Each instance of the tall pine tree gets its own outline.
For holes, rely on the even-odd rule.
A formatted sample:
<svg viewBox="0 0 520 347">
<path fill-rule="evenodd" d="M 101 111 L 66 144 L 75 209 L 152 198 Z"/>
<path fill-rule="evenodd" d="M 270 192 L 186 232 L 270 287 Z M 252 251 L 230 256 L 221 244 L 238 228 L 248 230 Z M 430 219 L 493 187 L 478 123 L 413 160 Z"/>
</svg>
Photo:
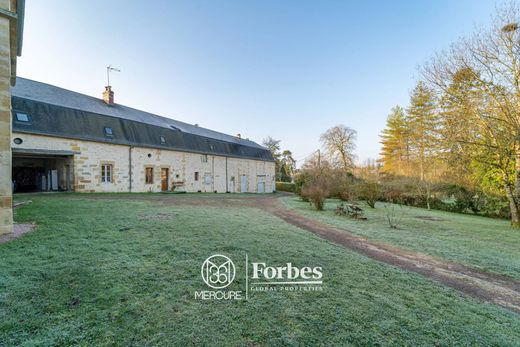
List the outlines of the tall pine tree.
<svg viewBox="0 0 520 347">
<path fill-rule="evenodd" d="M 388 117 L 386 127 L 380 135 L 381 139 L 380 143 L 382 144 L 381 157 L 382 165 L 383 163 L 382 171 L 386 173 L 398 175 L 406 175 L 409 170 L 409 162 L 410 158 L 409 151 L 409 128 L 407 122 L 407 117 L 403 108 L 399 106 L 395 106 Z"/>
<path fill-rule="evenodd" d="M 418 175 L 421 181 L 425 181 L 427 173 L 433 169 L 438 148 L 439 132 L 439 118 L 436 109 L 435 101 L 433 93 L 421 80 L 411 93 L 410 105 L 407 111 L 410 130 L 410 151 L 413 161 L 415 161 L 419 170 Z"/>
<path fill-rule="evenodd" d="M 473 163 L 478 152 L 474 146 L 480 141 L 478 134 L 478 127 L 473 120 L 473 114 L 480 112 L 476 109 L 485 106 L 482 101 L 482 97 L 478 90 L 477 85 L 478 81 L 474 78 L 472 70 L 467 69 L 460 69 L 454 76 L 447 90 L 440 99 L 439 107 L 440 125 L 440 144 L 443 149 L 440 155 L 441 159 L 446 165 L 445 179 L 462 186 L 474 188 L 477 182 L 474 182 Z"/>
</svg>

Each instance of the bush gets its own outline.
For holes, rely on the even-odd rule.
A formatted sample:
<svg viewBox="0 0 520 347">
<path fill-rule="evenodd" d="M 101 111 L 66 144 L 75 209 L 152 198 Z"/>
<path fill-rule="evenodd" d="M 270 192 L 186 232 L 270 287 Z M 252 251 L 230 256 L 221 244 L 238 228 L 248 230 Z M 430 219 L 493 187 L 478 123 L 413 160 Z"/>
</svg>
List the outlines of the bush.
<svg viewBox="0 0 520 347">
<path fill-rule="evenodd" d="M 398 229 L 401 222 L 404 216 L 403 208 L 402 205 L 385 203 L 384 206 L 389 227 L 393 229 Z"/>
<path fill-rule="evenodd" d="M 451 211 L 459 213 L 466 213 L 471 210 L 474 214 L 479 212 L 479 203 L 480 195 L 467 189 L 464 187 L 457 185 L 451 185 L 446 189 L 446 193 L 450 198 L 454 198 L 454 201 L 451 205 Z"/>
<path fill-rule="evenodd" d="M 295 185 L 294 183 L 284 182 L 276 182 L 276 191 L 293 192 L 295 192 Z"/>
<path fill-rule="evenodd" d="M 323 179 L 318 178 L 313 182 L 309 185 L 303 187 L 302 190 L 301 195 L 303 199 L 308 199 L 316 209 L 316 210 L 321 211 L 324 209 L 325 201 L 328 195 L 328 191 L 326 183 Z"/>
<path fill-rule="evenodd" d="M 458 213 L 472 213 L 488 217 L 510 219 L 510 211 L 508 201 L 503 197 L 458 185 L 442 183 L 435 183 L 430 186 L 430 196 L 428 200 L 424 193 L 424 190 L 418 189 L 418 184 L 416 179 L 407 177 L 389 176 L 383 180 L 381 201 L 424 208 L 429 204 L 432 209 Z"/>
<path fill-rule="evenodd" d="M 357 200 L 358 196 L 358 192 L 357 187 L 358 180 L 351 174 L 342 175 L 334 180 L 333 186 L 335 187 L 334 196 L 339 198 L 340 200 L 348 202 L 353 203 Z"/>
<path fill-rule="evenodd" d="M 388 179 L 383 182 L 382 191 L 382 199 L 387 202 L 401 204 L 407 204 L 407 197 L 409 193 L 413 189 L 407 180 L 402 178 L 395 178 L 391 177 L 391 179 Z"/>
<path fill-rule="evenodd" d="M 356 184 L 357 194 L 360 200 L 364 201 L 370 208 L 375 208 L 375 204 L 381 197 L 381 186 L 376 182 L 372 182 L 367 181 Z"/>
<path fill-rule="evenodd" d="M 489 217 L 508 219 L 511 217 L 509 203 L 505 198 L 494 196 L 486 196 L 480 208 L 480 214 L 484 216 Z"/>
<path fill-rule="evenodd" d="M 305 171 L 302 171 L 302 172 L 298 174 L 295 176 L 294 185 L 294 193 L 298 195 L 303 199 L 301 200 L 308 201 L 302 195 L 302 190 L 304 186 L 309 184 L 312 180 L 312 178 L 311 174 Z"/>
<path fill-rule="evenodd" d="M 441 200 L 437 198 L 431 198 L 430 201 L 430 205 L 431 209 L 439 210 L 443 211 L 452 212 L 456 212 L 458 211 L 454 211 L 454 206 L 452 203 L 448 203 Z M 423 207 L 427 204 L 426 203 L 425 201 L 422 205 L 418 206 L 419 207 Z M 460 213 L 462 212 L 457 212 Z"/>
<path fill-rule="evenodd" d="M 402 204 L 402 205 L 426 208 L 430 205 L 430 207 L 441 209 L 443 208 L 443 202 L 434 196 L 438 194 L 436 185 L 426 183 L 420 181 L 416 178 L 408 177 L 391 177 L 391 179 L 383 180 L 381 200 L 392 203 Z"/>
</svg>

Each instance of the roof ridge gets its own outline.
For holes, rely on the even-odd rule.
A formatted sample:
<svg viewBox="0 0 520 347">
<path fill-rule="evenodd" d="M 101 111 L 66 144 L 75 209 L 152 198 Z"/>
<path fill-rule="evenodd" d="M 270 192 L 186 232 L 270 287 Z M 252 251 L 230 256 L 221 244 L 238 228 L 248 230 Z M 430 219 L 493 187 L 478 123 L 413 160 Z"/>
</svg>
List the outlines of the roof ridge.
<svg viewBox="0 0 520 347">
<path fill-rule="evenodd" d="M 105 106 L 110 107 L 114 107 L 113 111 L 120 107 L 122 114 L 125 110 L 143 114 L 165 123 L 171 123 L 167 125 L 169 126 L 161 125 L 165 128 L 184 126 L 192 129 L 178 129 L 185 132 L 229 142 L 232 140 L 236 143 L 240 143 L 244 145 L 254 145 L 258 147 L 265 148 L 265 147 L 249 139 L 238 138 L 235 136 L 178 120 L 121 104 L 116 103 L 112 106 L 105 105 L 101 99 L 90 95 L 71 90 L 51 84 L 17 76 L 17 82 L 38 84 L 49 89 L 53 88 L 64 93 L 72 94 L 78 97 L 87 98 L 92 102 L 96 102 L 99 107 Z M 72 106 L 64 102 L 60 102 L 63 98 L 51 102 L 34 97 L 23 95 L 16 95 L 17 84 L 13 88 L 13 96 L 43 102 L 73 109 L 87 111 L 80 108 Z M 92 112 L 107 116 L 128 119 L 120 115 L 107 113 L 107 112 L 89 110 Z M 219 135 L 228 139 L 221 139 L 213 137 L 208 134 L 205 135 L 198 133 L 194 130 L 202 130 L 202 132 L 208 132 L 215 135 Z M 145 121 L 140 122 L 151 124 Z M 162 126 L 158 124 L 153 125 Z"/>
</svg>

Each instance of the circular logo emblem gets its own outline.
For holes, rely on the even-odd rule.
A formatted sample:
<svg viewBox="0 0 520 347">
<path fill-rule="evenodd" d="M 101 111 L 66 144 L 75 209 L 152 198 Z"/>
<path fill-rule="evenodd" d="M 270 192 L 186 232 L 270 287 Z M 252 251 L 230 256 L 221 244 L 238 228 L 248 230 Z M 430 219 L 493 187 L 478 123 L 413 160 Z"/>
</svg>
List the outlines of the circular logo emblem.
<svg viewBox="0 0 520 347">
<path fill-rule="evenodd" d="M 217 289 L 221 289 L 226 287 L 231 284 L 235 277 L 235 267 L 231 259 L 223 255 L 217 254 L 206 259 L 202 265 L 201 270 L 201 275 L 205 283 L 212 288 Z"/>
</svg>

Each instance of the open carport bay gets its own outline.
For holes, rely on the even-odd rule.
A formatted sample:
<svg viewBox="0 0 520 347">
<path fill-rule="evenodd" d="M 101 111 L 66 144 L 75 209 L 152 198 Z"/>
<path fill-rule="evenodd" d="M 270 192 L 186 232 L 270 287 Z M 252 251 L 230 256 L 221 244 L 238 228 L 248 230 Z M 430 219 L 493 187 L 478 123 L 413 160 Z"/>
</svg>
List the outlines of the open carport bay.
<svg viewBox="0 0 520 347">
<path fill-rule="evenodd" d="M 65 191 L 73 189 L 73 152 L 63 151 L 55 151 L 51 150 L 47 151 L 35 150 L 13 150 L 12 173 L 13 187 L 14 193 L 30 192 L 53 191 Z"/>
</svg>

